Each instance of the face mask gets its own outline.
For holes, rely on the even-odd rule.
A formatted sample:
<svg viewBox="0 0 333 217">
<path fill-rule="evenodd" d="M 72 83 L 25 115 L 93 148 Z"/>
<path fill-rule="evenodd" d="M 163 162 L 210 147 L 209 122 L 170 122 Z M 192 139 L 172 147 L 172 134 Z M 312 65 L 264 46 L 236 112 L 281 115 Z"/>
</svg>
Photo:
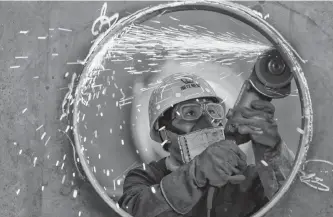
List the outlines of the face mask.
<svg viewBox="0 0 333 217">
<path fill-rule="evenodd" d="M 163 130 L 169 141 L 170 142 L 174 142 L 178 143 L 181 153 L 183 163 L 187 163 L 191 161 L 196 156 L 200 154 L 209 146 L 213 144 L 222 140 L 225 140 L 224 129 L 223 127 L 209 127 L 211 128 L 207 128 L 194 131 L 184 135 L 178 135 L 169 131 Z"/>
<path fill-rule="evenodd" d="M 207 128 L 199 130 L 183 135 L 178 136 L 178 143 L 181 151 L 183 162 L 186 163 L 190 162 L 194 157 L 200 154 L 209 146 L 213 144 L 222 140 L 225 140 L 224 132 L 224 128 L 222 127 L 210 127 L 212 128 Z"/>
</svg>

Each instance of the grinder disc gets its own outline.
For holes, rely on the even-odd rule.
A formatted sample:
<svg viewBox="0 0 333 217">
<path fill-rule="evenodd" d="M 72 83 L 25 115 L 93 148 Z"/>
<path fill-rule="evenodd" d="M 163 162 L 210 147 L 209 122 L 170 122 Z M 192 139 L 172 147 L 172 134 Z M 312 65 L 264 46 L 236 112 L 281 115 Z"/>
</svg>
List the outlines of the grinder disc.
<svg viewBox="0 0 333 217">
<path fill-rule="evenodd" d="M 266 52 L 265 51 L 265 55 L 260 56 L 257 61 L 255 65 L 255 71 L 258 78 L 265 86 L 272 88 L 281 88 L 289 84 L 291 80 L 293 77 L 293 75 L 290 69 L 284 62 L 282 58 L 277 50 L 273 49 L 273 50 Z M 280 73 L 278 70 L 274 72 L 271 68 L 273 64 L 279 64 L 280 70 L 281 68 Z M 283 64 L 283 66 L 280 65 Z"/>
</svg>

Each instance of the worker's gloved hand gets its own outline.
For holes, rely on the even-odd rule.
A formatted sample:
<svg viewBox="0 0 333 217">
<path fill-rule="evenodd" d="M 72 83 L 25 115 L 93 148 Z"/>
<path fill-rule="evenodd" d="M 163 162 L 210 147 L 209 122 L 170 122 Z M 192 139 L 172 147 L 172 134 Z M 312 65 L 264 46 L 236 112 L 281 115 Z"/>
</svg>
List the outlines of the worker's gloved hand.
<svg viewBox="0 0 333 217">
<path fill-rule="evenodd" d="M 235 117 L 229 120 L 237 128 L 239 133 L 243 135 L 250 134 L 251 139 L 254 144 L 258 144 L 262 145 L 271 150 L 275 148 L 277 144 L 281 143 L 281 138 L 278 129 L 274 116 L 275 109 L 274 105 L 267 101 L 260 100 L 256 100 L 251 103 L 251 108 L 242 107 L 234 109 L 229 114 L 227 118 Z M 232 116 L 234 112 L 240 113 L 242 115 Z"/>
<path fill-rule="evenodd" d="M 200 154 L 195 157 L 192 162 L 195 167 L 195 181 L 198 187 L 203 187 L 208 184 L 212 186 L 218 187 L 222 187 L 230 181 L 232 183 L 238 183 L 246 179 L 244 175 L 239 175 L 247 168 L 246 156 L 238 146 L 235 142 L 228 140 L 224 140 L 213 144 Z"/>
</svg>

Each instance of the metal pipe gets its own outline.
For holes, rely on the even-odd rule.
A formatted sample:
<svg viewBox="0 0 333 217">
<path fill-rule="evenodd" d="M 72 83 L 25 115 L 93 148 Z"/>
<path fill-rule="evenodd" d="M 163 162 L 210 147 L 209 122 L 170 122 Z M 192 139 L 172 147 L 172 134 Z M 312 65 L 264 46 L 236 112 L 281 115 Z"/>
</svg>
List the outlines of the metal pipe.
<svg viewBox="0 0 333 217">
<path fill-rule="evenodd" d="M 302 122 L 302 128 L 305 134 L 301 134 L 299 145 L 293 169 L 285 183 L 271 200 L 263 207 L 259 211 L 252 216 L 255 217 L 262 217 L 277 203 L 288 190 L 296 176 L 304 160 L 312 138 L 313 130 L 313 123 L 312 105 L 308 85 L 302 69 L 294 53 L 294 49 L 290 45 L 277 30 L 258 15 L 251 9 L 236 3 L 225 1 L 192 1 L 188 0 L 183 2 L 176 2 L 168 3 L 146 8 L 139 11 L 120 20 L 110 29 L 97 40 L 90 50 L 86 60 L 86 65 L 84 69 L 79 83 L 76 89 L 75 98 L 76 102 L 80 102 L 81 92 L 84 88 L 86 80 L 94 64 L 105 50 L 103 46 L 132 24 L 139 24 L 156 16 L 177 11 L 202 10 L 215 12 L 230 16 L 249 25 L 266 37 L 276 48 L 291 69 L 295 79 L 299 92 L 301 102 Z M 117 204 L 109 197 L 105 191 L 96 180 L 84 156 L 80 151 L 81 146 L 79 138 L 78 127 L 76 122 L 78 113 L 78 103 L 74 103 L 74 111 L 73 118 L 75 145 L 83 168 L 89 180 L 97 192 L 105 201 L 108 205 L 120 215 L 126 217 L 132 216 L 117 206 Z"/>
</svg>

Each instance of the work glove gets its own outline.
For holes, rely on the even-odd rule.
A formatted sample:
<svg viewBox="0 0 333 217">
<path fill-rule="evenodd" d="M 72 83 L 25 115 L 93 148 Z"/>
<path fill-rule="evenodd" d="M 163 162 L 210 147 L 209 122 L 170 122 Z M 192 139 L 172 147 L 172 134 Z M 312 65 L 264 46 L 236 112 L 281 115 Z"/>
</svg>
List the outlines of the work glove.
<svg viewBox="0 0 333 217">
<path fill-rule="evenodd" d="M 227 117 L 231 123 L 231 124 L 235 126 L 240 134 L 244 135 L 249 134 L 253 144 L 265 146 L 265 149 L 271 151 L 277 148 L 277 146 L 281 141 L 281 137 L 278 131 L 278 127 L 274 117 L 275 108 L 274 105 L 267 101 L 259 100 L 254 100 L 251 104 L 251 108 L 242 107 L 236 108 L 231 110 Z M 234 112 L 242 114 L 240 115 L 233 116 Z"/>
<path fill-rule="evenodd" d="M 240 174 L 247 168 L 246 156 L 238 146 L 235 142 L 228 140 L 224 140 L 218 142 L 211 145 L 207 148 L 200 154 L 195 157 L 191 163 L 194 164 L 195 170 L 195 182 L 198 187 L 203 187 L 208 185 L 216 187 L 221 187 L 230 182 L 234 184 L 239 183 L 245 180 L 245 176 Z"/>
<path fill-rule="evenodd" d="M 162 194 L 172 209 L 183 216 L 191 210 L 205 194 L 206 190 L 209 186 L 221 187 L 229 182 L 233 184 L 238 184 L 244 180 L 245 180 L 245 176 L 239 174 L 247 168 L 246 160 L 246 156 L 239 148 L 235 142 L 226 140 L 222 140 L 209 146 L 201 153 L 193 158 L 190 162 L 179 167 L 179 168 L 163 178 L 160 183 Z"/>
</svg>

